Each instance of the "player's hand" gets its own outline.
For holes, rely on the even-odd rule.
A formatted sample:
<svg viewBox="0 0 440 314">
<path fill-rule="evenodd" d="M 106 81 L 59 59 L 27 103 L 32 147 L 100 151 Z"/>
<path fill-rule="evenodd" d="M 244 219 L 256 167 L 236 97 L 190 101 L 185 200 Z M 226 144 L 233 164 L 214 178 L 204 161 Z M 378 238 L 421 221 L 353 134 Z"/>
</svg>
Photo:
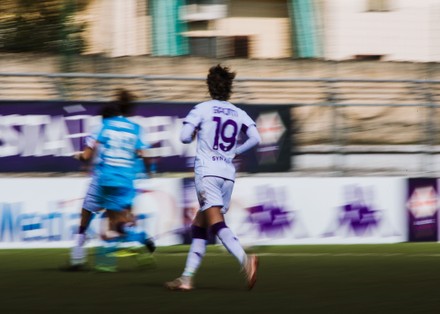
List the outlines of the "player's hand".
<svg viewBox="0 0 440 314">
<path fill-rule="evenodd" d="M 84 157 L 83 152 L 78 152 L 80 153 L 75 153 L 73 156 L 73 158 L 82 162 L 86 162 L 87 161 Z"/>
</svg>

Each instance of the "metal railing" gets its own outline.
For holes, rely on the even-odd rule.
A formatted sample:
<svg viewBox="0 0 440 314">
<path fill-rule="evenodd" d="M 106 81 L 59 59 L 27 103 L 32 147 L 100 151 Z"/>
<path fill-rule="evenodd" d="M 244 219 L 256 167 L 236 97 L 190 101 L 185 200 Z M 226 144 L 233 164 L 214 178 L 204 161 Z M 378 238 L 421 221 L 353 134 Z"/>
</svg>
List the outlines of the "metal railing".
<svg viewBox="0 0 440 314">
<path fill-rule="evenodd" d="M 341 78 L 335 79 L 263 78 L 236 78 L 234 93 L 235 102 L 251 103 L 291 104 L 311 104 L 320 105 L 324 103 L 333 103 L 354 105 L 407 104 L 419 104 L 426 101 L 435 103 L 440 101 L 440 81 L 434 80 L 386 80 L 364 79 L 347 79 Z M 206 98 L 205 78 L 201 77 L 99 74 L 81 73 L 0 73 L 0 99 L 29 99 L 36 100 L 40 99 L 65 100 L 107 100 L 113 97 L 115 89 L 125 87 L 136 93 L 140 100 L 161 101 L 196 101 Z"/>
</svg>

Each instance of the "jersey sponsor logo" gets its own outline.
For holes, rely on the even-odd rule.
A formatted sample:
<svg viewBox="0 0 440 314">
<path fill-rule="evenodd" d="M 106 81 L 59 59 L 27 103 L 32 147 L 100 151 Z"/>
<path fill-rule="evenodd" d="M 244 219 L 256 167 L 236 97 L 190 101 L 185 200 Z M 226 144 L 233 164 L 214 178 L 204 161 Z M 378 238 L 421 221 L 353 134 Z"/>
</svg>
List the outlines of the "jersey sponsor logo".
<svg viewBox="0 0 440 314">
<path fill-rule="evenodd" d="M 134 166 L 134 162 L 129 160 L 122 160 L 108 159 L 110 160 L 105 160 L 105 163 L 110 166 L 118 167 L 131 168 Z"/>
<path fill-rule="evenodd" d="M 212 161 L 223 161 L 227 163 L 231 163 L 232 161 L 232 159 L 231 158 L 227 158 L 222 156 L 213 156 L 211 157 Z"/>
<path fill-rule="evenodd" d="M 109 126 L 115 127 L 117 128 L 128 129 L 133 130 L 134 129 L 134 125 L 133 124 L 121 121 L 109 121 Z"/>
<path fill-rule="evenodd" d="M 136 148 L 136 135 L 131 133 L 112 130 L 107 129 L 103 131 L 103 135 L 105 139 L 105 148 L 103 152 L 104 159 L 109 158 L 115 158 L 131 160 L 134 158 L 134 152 Z"/>
</svg>

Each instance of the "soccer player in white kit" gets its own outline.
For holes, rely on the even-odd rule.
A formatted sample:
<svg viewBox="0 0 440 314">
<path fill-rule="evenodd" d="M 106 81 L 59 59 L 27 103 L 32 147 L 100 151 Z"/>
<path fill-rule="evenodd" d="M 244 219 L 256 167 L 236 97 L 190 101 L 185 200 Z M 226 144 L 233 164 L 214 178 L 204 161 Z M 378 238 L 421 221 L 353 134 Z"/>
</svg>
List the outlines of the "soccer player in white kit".
<svg viewBox="0 0 440 314">
<path fill-rule="evenodd" d="M 192 241 L 188 255 L 185 268 L 181 276 L 172 281 L 165 283 L 165 287 L 171 290 L 193 290 L 193 278 L 199 266 L 206 251 L 208 228 L 217 236 L 229 252 L 237 258 L 246 276 L 249 290 L 255 285 L 258 262 L 256 255 L 247 255 L 236 237 L 225 223 L 224 214 L 228 211 L 235 178 L 235 168 L 233 162 L 234 157 L 241 154 L 259 143 L 260 139 L 255 123 L 246 112 L 228 102 L 232 91 L 232 84 L 235 74 L 226 67 L 218 65 L 210 68 L 207 78 L 207 84 L 212 100 L 200 103 L 193 108 L 184 120 L 180 138 L 183 143 L 190 143 L 197 136 L 197 150 L 195 160 L 195 182 L 197 195 L 200 207 L 192 223 Z M 237 143 L 240 131 L 247 135 L 247 140 L 238 147 Z"/>
</svg>

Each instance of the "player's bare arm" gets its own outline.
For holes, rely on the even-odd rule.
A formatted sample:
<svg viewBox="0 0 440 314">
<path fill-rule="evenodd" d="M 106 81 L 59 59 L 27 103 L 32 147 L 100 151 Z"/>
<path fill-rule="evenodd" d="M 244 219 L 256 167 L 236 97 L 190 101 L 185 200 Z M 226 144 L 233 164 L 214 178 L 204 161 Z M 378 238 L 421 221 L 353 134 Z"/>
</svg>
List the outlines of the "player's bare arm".
<svg viewBox="0 0 440 314">
<path fill-rule="evenodd" d="M 83 151 L 79 153 L 74 155 L 74 158 L 81 161 L 88 161 L 93 157 L 94 153 L 94 148 L 88 147 L 86 147 Z"/>
</svg>

